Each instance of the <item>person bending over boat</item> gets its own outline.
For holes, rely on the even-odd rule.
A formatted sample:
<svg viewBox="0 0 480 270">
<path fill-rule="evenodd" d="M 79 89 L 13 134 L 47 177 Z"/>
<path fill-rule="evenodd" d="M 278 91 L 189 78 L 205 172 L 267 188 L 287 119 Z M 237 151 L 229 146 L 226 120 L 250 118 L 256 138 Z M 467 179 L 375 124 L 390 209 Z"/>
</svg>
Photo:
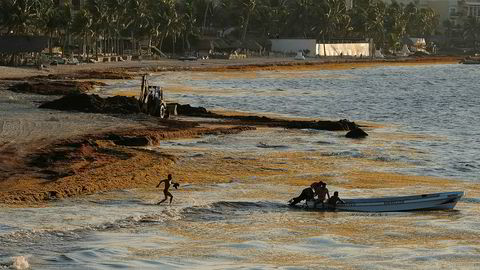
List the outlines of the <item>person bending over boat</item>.
<svg viewBox="0 0 480 270">
<path fill-rule="evenodd" d="M 317 183 L 313 183 L 311 186 L 314 190 L 317 197 L 317 199 L 315 202 L 315 207 L 318 203 L 322 203 L 322 206 L 324 203 L 326 198 L 330 199 L 330 197 L 328 189 L 326 187 L 327 184 L 321 181 Z"/>
<path fill-rule="evenodd" d="M 344 204 L 345 202 L 339 198 L 338 191 L 335 191 L 333 196 L 328 199 L 327 202 L 328 206 L 332 208 L 335 208 L 338 203 Z"/>
<path fill-rule="evenodd" d="M 308 187 L 308 188 L 303 189 L 300 195 L 300 196 L 293 198 L 288 202 L 290 206 L 294 206 L 303 200 L 307 201 L 312 200 L 313 200 L 315 195 L 314 191 L 312 187 Z"/>
<path fill-rule="evenodd" d="M 173 185 L 175 189 L 178 189 L 179 183 L 176 183 L 172 181 L 172 175 L 170 174 L 169 173 L 167 179 L 161 180 L 156 187 L 157 188 L 162 184 L 160 183 L 165 183 L 163 192 L 165 197 L 163 200 L 156 204 L 160 204 L 167 200 L 168 197 L 170 197 L 170 204 L 172 203 L 173 197 L 173 196 L 169 191 L 170 186 Z"/>
</svg>

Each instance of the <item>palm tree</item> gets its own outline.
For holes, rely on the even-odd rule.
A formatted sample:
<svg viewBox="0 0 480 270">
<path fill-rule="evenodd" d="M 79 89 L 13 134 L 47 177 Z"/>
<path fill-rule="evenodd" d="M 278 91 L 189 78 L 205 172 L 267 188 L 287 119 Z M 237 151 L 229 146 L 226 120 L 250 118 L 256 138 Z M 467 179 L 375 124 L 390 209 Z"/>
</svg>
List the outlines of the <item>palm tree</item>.
<svg viewBox="0 0 480 270">
<path fill-rule="evenodd" d="M 412 2 L 405 7 L 405 14 L 407 17 L 407 22 L 406 33 L 411 36 L 426 37 L 431 35 L 438 25 L 438 16 L 433 9 L 429 8 L 424 8 L 418 9 Z"/>
<path fill-rule="evenodd" d="M 319 1 L 315 0 L 298 0 L 294 1 L 289 1 L 287 4 L 287 10 L 289 11 L 286 17 L 285 23 L 281 32 L 283 32 L 285 36 L 294 37 L 312 38 L 315 37 L 319 30 L 318 29 L 322 25 L 321 21 L 321 17 L 324 12 L 318 5 Z"/>
<path fill-rule="evenodd" d="M 191 1 L 192 9 L 193 14 L 191 15 L 194 17 L 196 25 L 201 28 L 200 34 L 201 32 L 201 36 L 203 36 L 207 27 L 209 19 L 212 21 L 213 13 L 214 10 L 217 4 L 218 4 L 217 1 L 211 0 L 197 0 L 195 1 Z"/>
<path fill-rule="evenodd" d="M 384 46 L 385 38 L 385 28 L 386 6 L 382 1 L 376 0 L 369 6 L 367 13 L 367 17 L 368 16 L 366 29 L 367 37 L 373 38 L 376 43 L 381 45 L 380 47 Z"/>
<path fill-rule="evenodd" d="M 367 28 L 369 24 L 369 11 L 371 6 L 370 4 L 370 0 L 358 0 L 355 4 L 355 8 L 351 9 L 348 13 L 351 19 L 352 29 L 353 35 L 357 37 L 361 37 L 366 38 L 367 36 Z"/>
<path fill-rule="evenodd" d="M 127 0 L 126 5 L 127 12 L 125 17 L 122 21 L 122 26 L 125 30 L 131 36 L 132 48 L 134 50 L 136 50 L 136 39 L 141 38 L 149 34 L 148 28 L 150 24 L 149 17 L 149 12 L 153 12 L 148 10 L 147 3 L 146 1 L 138 0 Z"/>
<path fill-rule="evenodd" d="M 252 14 L 256 11 L 259 0 L 229 0 L 229 6 L 232 10 L 236 12 L 239 19 L 240 19 L 240 23 L 239 28 L 242 30 L 240 38 L 243 42 L 245 40 L 247 32 L 251 17 L 255 15 Z"/>
<path fill-rule="evenodd" d="M 98 57 L 99 49 L 99 44 L 100 46 L 103 53 L 104 51 L 105 45 L 98 42 L 102 38 L 105 44 L 106 33 L 108 25 L 108 8 L 105 1 L 101 0 L 86 0 L 85 5 L 86 10 L 92 18 L 91 29 L 95 44 L 95 53 Z"/>
<path fill-rule="evenodd" d="M 65 44 L 67 39 L 66 37 L 71 24 L 71 18 L 70 9 L 69 5 L 57 6 L 51 0 L 47 2 L 49 3 L 44 3 L 44 5 L 40 6 L 42 15 L 40 18 L 41 28 L 45 30 L 48 34 L 49 38 L 49 53 L 52 53 L 52 44 L 54 38 L 59 38 L 63 35 L 64 42 L 62 44 L 62 54 L 65 50 Z"/>
<path fill-rule="evenodd" d="M 322 8 L 326 11 L 321 21 L 323 25 L 319 34 L 320 34 L 324 44 L 334 36 L 345 36 L 349 30 L 351 32 L 350 21 L 350 17 L 346 13 L 345 1 L 340 0 L 327 0 L 323 1 L 324 8 Z M 324 45 L 324 56 L 326 56 L 326 49 Z"/>
<path fill-rule="evenodd" d="M 35 23 L 40 17 L 39 11 L 44 1 L 40 0 L 2 0 L 0 3 L 0 27 L 4 28 L 8 34 L 12 34 L 16 35 L 21 34 L 32 34 L 37 32 L 38 28 L 35 27 Z"/>
<path fill-rule="evenodd" d="M 86 9 L 82 9 L 73 16 L 71 29 L 72 33 L 78 37 L 82 40 L 82 55 L 88 56 L 87 45 L 87 41 L 89 38 L 94 36 L 94 32 L 92 29 L 93 19 L 90 15 Z"/>
<path fill-rule="evenodd" d="M 261 32 L 261 37 L 277 36 L 281 34 L 284 35 L 284 31 L 289 12 L 288 7 L 288 0 L 263 0 L 257 6 L 256 11 L 250 20 L 250 25 L 259 30 L 258 32 Z"/>
<path fill-rule="evenodd" d="M 437 28 L 439 24 L 439 15 L 435 13 L 434 9 L 428 8 L 423 8 L 419 10 L 419 15 L 421 19 L 421 29 L 421 35 L 427 37 L 431 36 Z"/>
<path fill-rule="evenodd" d="M 454 28 L 454 24 L 450 20 L 446 19 L 442 24 L 445 30 L 444 34 L 446 39 L 446 44 L 445 44 L 447 48 L 449 48 L 451 44 L 453 33 Z"/>
<path fill-rule="evenodd" d="M 480 22 L 477 18 L 473 16 L 469 16 L 465 22 L 463 28 L 463 34 L 464 40 L 468 42 L 468 41 L 472 42 L 472 44 L 474 52 L 477 52 L 477 40 L 479 39 L 480 35 Z"/>
<path fill-rule="evenodd" d="M 177 11 L 180 15 L 182 20 L 183 33 L 180 35 L 183 37 L 182 48 L 185 52 L 185 44 L 190 52 L 191 46 L 190 38 L 197 38 L 200 34 L 200 29 L 197 24 L 197 15 L 201 14 L 196 11 L 196 5 L 194 5 L 194 0 L 186 0 L 181 4 L 177 5 Z"/>
<path fill-rule="evenodd" d="M 386 12 L 385 25 L 386 30 L 387 34 L 387 40 L 389 48 L 398 49 L 400 48 L 402 38 L 405 36 L 408 19 L 408 14 L 404 13 L 403 5 L 397 3 L 397 2 L 393 1 L 387 8 Z"/>
</svg>

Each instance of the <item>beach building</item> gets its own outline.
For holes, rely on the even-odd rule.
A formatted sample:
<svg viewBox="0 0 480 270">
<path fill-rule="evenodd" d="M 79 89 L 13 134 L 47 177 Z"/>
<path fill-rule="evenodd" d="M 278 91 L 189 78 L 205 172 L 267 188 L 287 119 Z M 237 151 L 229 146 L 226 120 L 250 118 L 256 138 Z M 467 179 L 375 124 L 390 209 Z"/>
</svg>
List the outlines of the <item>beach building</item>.
<svg viewBox="0 0 480 270">
<path fill-rule="evenodd" d="M 272 52 L 295 55 L 299 52 L 303 52 L 303 55 L 311 57 L 316 56 L 342 56 L 365 57 L 372 55 L 371 51 L 372 47 L 369 41 L 361 40 L 350 41 L 342 40 L 333 40 L 327 43 L 319 43 L 314 39 L 270 39 Z"/>
<path fill-rule="evenodd" d="M 270 39 L 271 45 L 271 52 L 277 52 L 287 54 L 296 54 L 300 51 L 307 56 L 315 56 L 317 53 L 317 43 L 315 39 Z"/>
<path fill-rule="evenodd" d="M 471 16 L 475 17 L 480 20 L 480 0 L 414 0 L 416 1 L 408 0 L 394 0 L 399 3 L 406 5 L 412 2 L 419 8 L 432 8 L 439 17 L 439 28 L 443 28 L 442 22 L 447 20 L 451 21 L 455 25 L 459 25 L 463 24 L 464 19 Z M 393 0 L 385 0 L 385 3 L 390 4 Z"/>
<path fill-rule="evenodd" d="M 341 56 L 362 57 L 368 57 L 372 55 L 371 50 L 373 47 L 371 43 L 366 41 L 359 41 L 355 42 L 342 42 L 320 43 L 317 44 L 317 56 Z"/>
<path fill-rule="evenodd" d="M 464 20 L 469 17 L 475 17 L 478 21 L 480 18 L 480 0 L 470 0 L 466 1 L 464 0 L 460 0 L 462 1 L 458 1 L 457 5 L 453 7 L 454 6 L 451 7 L 450 20 L 456 24 L 463 24 Z"/>
</svg>

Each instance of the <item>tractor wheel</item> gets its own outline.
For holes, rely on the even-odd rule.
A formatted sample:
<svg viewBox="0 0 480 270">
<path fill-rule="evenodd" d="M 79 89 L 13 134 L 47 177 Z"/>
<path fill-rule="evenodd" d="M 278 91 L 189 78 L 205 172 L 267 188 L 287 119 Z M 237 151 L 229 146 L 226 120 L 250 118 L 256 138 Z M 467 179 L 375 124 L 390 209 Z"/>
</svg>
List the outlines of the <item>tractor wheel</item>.
<svg viewBox="0 0 480 270">
<path fill-rule="evenodd" d="M 159 113 L 159 117 L 162 119 L 163 119 L 167 118 L 166 106 L 163 104 L 160 105 Z"/>
</svg>

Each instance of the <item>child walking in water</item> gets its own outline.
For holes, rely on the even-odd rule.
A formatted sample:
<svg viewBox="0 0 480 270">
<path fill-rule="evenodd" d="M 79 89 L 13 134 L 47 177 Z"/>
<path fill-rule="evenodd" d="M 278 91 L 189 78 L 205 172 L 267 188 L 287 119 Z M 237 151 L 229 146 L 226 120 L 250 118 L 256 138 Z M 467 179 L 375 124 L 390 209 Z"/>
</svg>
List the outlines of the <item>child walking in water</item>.
<svg viewBox="0 0 480 270">
<path fill-rule="evenodd" d="M 169 173 L 167 179 L 161 180 L 156 187 L 157 188 L 160 186 L 162 182 L 165 183 L 163 192 L 165 197 L 163 200 L 158 203 L 159 204 L 160 204 L 167 200 L 168 197 L 170 197 L 170 204 L 172 203 L 173 197 L 173 196 L 169 191 L 170 186 L 173 184 L 174 188 L 177 189 L 178 189 L 179 183 L 176 183 L 172 181 L 172 175 L 170 174 Z"/>
</svg>

